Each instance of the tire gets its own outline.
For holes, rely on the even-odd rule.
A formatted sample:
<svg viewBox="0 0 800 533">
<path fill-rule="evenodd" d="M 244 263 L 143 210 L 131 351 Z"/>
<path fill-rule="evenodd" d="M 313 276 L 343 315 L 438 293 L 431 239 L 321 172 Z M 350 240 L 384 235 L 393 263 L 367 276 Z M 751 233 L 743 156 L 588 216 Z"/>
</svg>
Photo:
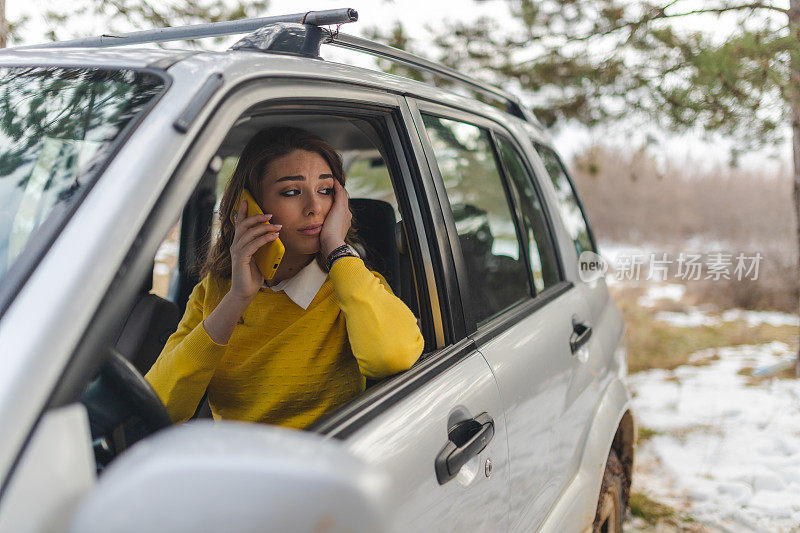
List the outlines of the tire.
<svg viewBox="0 0 800 533">
<path fill-rule="evenodd" d="M 617 533 L 622 532 L 622 525 L 627 504 L 627 482 L 624 468 L 615 451 L 610 450 L 602 481 L 593 528 L 593 533 Z"/>
</svg>

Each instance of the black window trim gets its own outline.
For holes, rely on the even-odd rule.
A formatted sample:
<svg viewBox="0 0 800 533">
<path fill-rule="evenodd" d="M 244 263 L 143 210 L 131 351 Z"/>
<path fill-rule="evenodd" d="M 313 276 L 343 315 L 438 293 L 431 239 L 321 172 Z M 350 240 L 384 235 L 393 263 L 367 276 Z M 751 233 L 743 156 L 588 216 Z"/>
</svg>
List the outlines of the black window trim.
<svg viewBox="0 0 800 533">
<path fill-rule="evenodd" d="M 522 162 L 529 181 L 533 186 L 536 196 L 540 203 L 548 234 L 547 238 L 551 247 L 554 251 L 557 273 L 559 282 L 566 280 L 566 276 L 563 262 L 563 258 L 556 237 L 556 233 L 551 216 L 551 212 L 543 194 L 537 175 L 527 158 L 523 155 L 524 151 L 520 145 L 514 138 L 514 136 L 503 132 L 494 132 L 496 136 L 502 137 L 504 141 L 508 142 L 515 151 Z M 504 170 L 507 170 L 504 163 L 503 164 Z M 499 145 L 496 148 L 499 154 Z M 521 223 L 524 224 L 520 218 Z"/>
<path fill-rule="evenodd" d="M 510 174 L 506 165 L 502 158 L 496 132 L 490 129 L 487 132 L 492 151 L 509 207 L 509 214 L 512 216 L 520 252 L 526 271 L 528 282 L 528 296 L 535 299 L 537 295 L 533 274 L 533 270 L 530 260 L 530 254 L 528 238 L 524 226 L 524 219 L 521 206 L 514 192 L 514 187 L 511 183 Z M 490 317 L 488 322 L 492 322 L 494 317 Z M 502 310 L 498 315 L 503 314 Z M 511 306 L 516 307 L 516 303 Z"/>
<path fill-rule="evenodd" d="M 539 309 L 574 287 L 574 284 L 566 279 L 561 251 L 557 244 L 555 230 L 551 216 L 551 211 L 544 199 L 536 175 L 527 158 L 522 155 L 524 152 L 511 134 L 492 130 L 492 140 L 495 144 L 494 148 L 499 157 L 499 148 L 496 137 L 499 136 L 512 143 L 512 147 L 520 157 L 537 196 L 542 206 L 542 210 L 548 230 L 550 243 L 554 251 L 559 277 L 559 281 L 535 295 L 530 299 L 520 301 L 498 313 L 487 322 L 478 326 L 476 332 L 470 335 L 479 347 L 498 335 L 509 329 Z M 515 213 L 518 218 L 519 227 L 525 226 L 517 205 Z M 535 291 L 531 269 L 529 267 L 531 290 Z M 508 180 L 507 168 L 500 157 L 503 171 L 507 173 L 503 177 Z M 525 239 L 527 253 L 527 239 Z M 529 261 L 527 254 L 525 261 Z M 537 150 L 536 155 L 540 157 Z"/>
<path fill-rule="evenodd" d="M 426 174 L 429 179 L 428 187 L 429 193 L 426 201 L 432 216 L 436 218 L 432 228 L 437 242 L 441 264 L 447 275 L 444 279 L 446 284 L 445 290 L 446 298 L 444 305 L 448 307 L 452 322 L 452 336 L 448 341 L 453 343 L 465 338 L 471 331 L 469 327 L 470 319 L 467 306 L 463 305 L 470 300 L 466 287 L 458 281 L 465 279 L 466 267 L 463 261 L 460 244 L 444 186 L 434 153 L 425 129 L 421 113 L 416 101 L 406 98 L 409 106 L 411 118 L 420 143 L 421 151 L 420 156 L 425 158 Z"/>
<path fill-rule="evenodd" d="M 488 134 L 494 122 L 487 122 L 486 118 L 467 113 L 459 109 L 455 109 L 428 101 L 416 101 L 414 117 L 424 148 L 431 174 L 434 179 L 440 209 L 442 213 L 446 235 L 445 240 L 449 246 L 449 254 L 455 269 L 456 281 L 465 329 L 464 334 L 469 335 L 477 331 L 477 320 L 472 310 L 471 299 L 469 291 L 466 266 L 449 200 L 438 165 L 435 154 L 423 122 L 422 114 L 460 122 L 485 130 Z M 489 133 L 489 144 L 493 144 Z M 508 191 L 503 184 L 507 196 Z M 508 211 L 512 214 L 513 208 Z M 494 147 L 489 148 L 494 152 Z"/>
<path fill-rule="evenodd" d="M 555 158 L 557 163 L 562 170 L 566 178 L 586 225 L 587 231 L 594 253 L 599 253 L 597 244 L 591 224 L 584 207 L 577 189 L 571 176 L 557 151 L 551 147 L 541 142 L 530 138 L 531 142 L 538 157 L 541 158 L 539 151 L 540 147 L 550 151 Z M 563 217 L 561 213 L 561 207 L 559 204 L 559 215 Z M 542 166 L 546 169 L 544 162 L 542 159 Z"/>
</svg>

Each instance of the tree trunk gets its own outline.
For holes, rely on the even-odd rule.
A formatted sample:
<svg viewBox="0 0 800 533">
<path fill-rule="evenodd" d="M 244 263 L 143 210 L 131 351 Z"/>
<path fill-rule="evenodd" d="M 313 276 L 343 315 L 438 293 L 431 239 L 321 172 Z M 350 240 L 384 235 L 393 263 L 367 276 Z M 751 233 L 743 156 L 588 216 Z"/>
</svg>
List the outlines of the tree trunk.
<svg viewBox="0 0 800 533">
<path fill-rule="evenodd" d="M 9 30 L 9 26 L 6 17 L 6 0 L 0 0 L 0 48 L 6 48 L 8 39 Z"/>
<path fill-rule="evenodd" d="M 790 63 L 791 67 L 789 91 L 791 95 L 790 100 L 790 106 L 792 130 L 793 164 L 793 193 L 798 249 L 798 268 L 800 268 L 800 93 L 800 46 L 800 0 L 790 0 L 789 19 L 790 35 L 794 37 L 792 48 L 790 52 Z M 800 376 L 800 347 L 799 349 L 795 369 L 796 375 Z"/>
</svg>

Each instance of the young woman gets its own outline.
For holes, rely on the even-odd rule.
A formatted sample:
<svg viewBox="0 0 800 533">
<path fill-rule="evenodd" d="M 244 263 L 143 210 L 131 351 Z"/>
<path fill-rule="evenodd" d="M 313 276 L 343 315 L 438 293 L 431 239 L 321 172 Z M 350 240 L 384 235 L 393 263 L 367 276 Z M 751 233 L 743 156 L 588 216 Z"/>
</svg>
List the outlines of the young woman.
<svg viewBox="0 0 800 533">
<path fill-rule="evenodd" d="M 203 269 L 204 277 L 191 293 L 183 319 L 146 377 L 164 403 L 173 420 L 180 422 L 191 417 L 206 391 L 214 418 L 253 421 L 303 428 L 365 390 L 365 377 L 380 378 L 409 368 L 421 354 L 424 342 L 414 316 L 378 273 L 369 271 L 349 244 L 353 236 L 341 158 L 333 148 L 317 136 L 297 128 L 279 127 L 260 131 L 245 148 L 223 196 L 220 211 L 221 233 Z M 279 237 L 286 249 L 274 278 L 267 283 L 253 261 L 255 251 Z M 246 200 L 235 206 L 245 187 L 257 200 L 265 215 L 232 217 L 233 212 L 247 214 Z"/>
</svg>

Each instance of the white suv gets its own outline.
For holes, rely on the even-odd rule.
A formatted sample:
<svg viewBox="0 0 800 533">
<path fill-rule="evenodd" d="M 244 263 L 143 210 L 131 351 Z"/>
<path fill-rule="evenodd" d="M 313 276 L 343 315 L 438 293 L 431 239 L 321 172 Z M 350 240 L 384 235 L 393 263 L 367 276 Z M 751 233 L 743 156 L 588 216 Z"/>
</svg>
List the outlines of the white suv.
<svg viewBox="0 0 800 533">
<path fill-rule="evenodd" d="M 0 531 L 362 531 L 418 529 L 424 531 L 616 531 L 621 528 L 631 477 L 635 432 L 627 386 L 623 322 L 602 278 L 580 276 L 579 255 L 597 248 L 572 183 L 540 124 L 514 97 L 439 65 L 375 43 L 321 29 L 319 25 L 355 19 L 353 10 L 337 10 L 7 50 L 0 53 L 0 193 L 4 207 L 0 227 Z M 193 421 L 173 427 L 159 400 L 142 377 L 177 324 L 216 231 L 213 212 L 242 147 L 257 130 L 280 124 L 302 127 L 324 138 L 343 153 L 353 216 L 370 260 L 419 319 L 425 339 L 425 353 L 410 370 L 369 385 L 365 393 L 301 432 L 266 425 L 208 421 L 202 405 Z M 453 91 L 401 77 L 318 59 L 319 45 L 328 43 L 377 55 L 451 81 Z M 225 52 L 171 51 L 120 45 L 256 30 Z"/>
</svg>

